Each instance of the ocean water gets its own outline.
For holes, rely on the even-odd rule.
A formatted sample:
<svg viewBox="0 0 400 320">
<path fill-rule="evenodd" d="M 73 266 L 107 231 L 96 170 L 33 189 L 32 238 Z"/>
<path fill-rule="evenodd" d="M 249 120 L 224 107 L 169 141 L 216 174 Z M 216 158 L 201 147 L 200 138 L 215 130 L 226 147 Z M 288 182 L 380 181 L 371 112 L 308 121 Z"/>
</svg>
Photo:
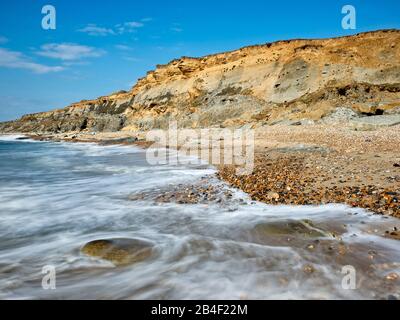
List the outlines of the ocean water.
<svg viewBox="0 0 400 320">
<path fill-rule="evenodd" d="M 374 215 L 362 210 L 340 205 L 312 206 L 307 207 L 271 206 L 251 201 L 246 194 L 230 188 L 214 176 L 215 170 L 205 164 L 190 164 L 149 166 L 146 160 L 145 151 L 135 147 L 119 146 L 100 146 L 95 144 L 42 142 L 18 140 L 16 136 L 1 136 L 0 141 L 0 299 L 387 299 L 390 294 L 399 297 L 400 286 L 398 281 L 385 279 L 392 273 L 400 273 L 400 257 L 399 242 L 381 236 L 388 230 L 399 224 L 398 220 Z M 129 266 L 115 266 L 110 262 L 83 255 L 80 250 L 88 241 L 110 238 L 130 238 L 146 240 L 154 243 L 153 253 L 147 260 Z M 203 178 L 220 189 L 232 192 L 233 196 L 227 201 L 214 201 L 195 204 L 161 203 L 150 197 L 132 201 L 129 196 L 144 191 L 156 195 L 166 189 L 198 183 Z M 42 286 L 42 267 L 51 265 L 56 269 L 56 290 L 45 290 Z M 355 290 L 343 286 L 345 265 L 355 269 Z M 323 233 L 312 237 L 301 232 L 304 225 Z"/>
</svg>

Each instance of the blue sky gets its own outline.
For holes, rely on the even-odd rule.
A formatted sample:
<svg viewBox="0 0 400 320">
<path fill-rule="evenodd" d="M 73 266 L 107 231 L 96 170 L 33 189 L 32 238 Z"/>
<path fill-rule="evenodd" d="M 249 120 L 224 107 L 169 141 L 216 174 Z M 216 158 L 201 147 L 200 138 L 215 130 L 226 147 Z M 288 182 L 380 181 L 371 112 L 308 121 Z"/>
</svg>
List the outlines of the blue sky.
<svg viewBox="0 0 400 320">
<path fill-rule="evenodd" d="M 200 1 L 151 1 L 121 0 L 107 1 L 83 0 L 79 1 L 69 0 L 2 0 L 0 4 L 0 121 L 13 119 L 25 114 L 63 107 L 78 100 L 94 98 L 131 87 L 138 78 L 142 77 L 156 66 L 182 56 L 198 56 L 235 49 L 243 46 L 293 38 L 319 38 L 346 35 L 365 31 L 388 28 L 400 28 L 400 0 L 296 1 L 269 1 L 265 0 L 229 1 L 204 0 Z M 347 4 L 355 6 L 357 13 L 357 30 L 343 30 L 341 26 L 341 8 Z M 41 26 L 41 8 L 48 3 L 56 8 L 57 18 L 57 30 L 43 30 Z"/>
</svg>

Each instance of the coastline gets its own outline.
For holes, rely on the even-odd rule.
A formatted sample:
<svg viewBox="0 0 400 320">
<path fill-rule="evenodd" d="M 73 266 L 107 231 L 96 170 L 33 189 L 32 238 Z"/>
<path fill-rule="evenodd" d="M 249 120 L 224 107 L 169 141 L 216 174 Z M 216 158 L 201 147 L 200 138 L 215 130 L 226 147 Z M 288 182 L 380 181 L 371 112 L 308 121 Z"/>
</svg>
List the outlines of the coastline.
<svg viewBox="0 0 400 320">
<path fill-rule="evenodd" d="M 254 201 L 245 193 L 229 186 L 215 176 L 216 169 L 207 165 L 185 164 L 185 155 L 178 165 L 150 165 L 145 150 L 129 144 L 117 145 L 115 135 L 111 142 L 103 135 L 100 143 L 37 142 L 18 136 L 2 137 L 3 180 L 9 181 L 2 190 L 3 207 L 5 221 L 10 221 L 1 254 L 5 264 L 24 263 L 29 272 L 13 269 L 0 283 L 5 298 L 13 297 L 87 299 L 112 298 L 129 299 L 177 299 L 181 298 L 250 299 L 270 298 L 311 299 L 387 299 L 389 295 L 398 296 L 398 241 L 388 237 L 385 232 L 399 226 L 399 220 L 373 214 L 364 210 L 343 205 L 303 206 L 268 205 Z M 52 264 L 63 276 L 57 279 L 58 291 L 51 292 L 26 285 L 32 282 L 34 270 L 39 270 L 44 263 Z M 369 279 L 354 296 L 352 291 L 343 291 L 340 286 L 342 279 L 340 271 L 343 265 L 353 265 L 360 277 Z M 15 277 L 19 280 L 17 284 L 9 284 Z M 214 289 L 213 284 L 219 284 L 219 290 Z M 288 294 L 293 286 L 298 288 Z M 109 283 L 116 283 L 110 290 Z M 26 202 L 31 205 L 26 211 Z"/>
<path fill-rule="evenodd" d="M 258 313 L 253 302 L 274 301 L 400 301 L 400 22 L 393 14 L 400 11 L 400 2 L 376 3 L 371 2 L 291 4 L 284 3 L 246 2 L 233 6 L 226 3 L 137 3 L 125 1 L 102 5 L 67 3 L 25 3 L 23 7 L 5 1 L 0 38 L 0 67 L 3 79 L 0 119 L 0 275 L 0 300 L 135 301 L 142 305 L 133 312 L 146 319 L 234 316 L 249 318 Z"/>
<path fill-rule="evenodd" d="M 242 177 L 235 175 L 232 166 L 224 166 L 220 168 L 219 176 L 228 182 L 249 194 L 255 200 L 271 204 L 283 204 L 308 205 L 332 203 L 343 203 L 353 207 L 360 207 L 376 213 L 400 218 L 400 156 L 397 149 L 400 144 L 400 126 L 388 127 L 373 131 L 358 131 L 350 130 L 344 125 L 336 128 L 327 126 L 285 127 L 259 132 L 256 150 L 255 170 L 252 175 Z M 269 137 L 268 141 L 262 141 L 262 137 Z"/>
<path fill-rule="evenodd" d="M 249 194 L 253 200 L 275 205 L 319 205 L 331 203 L 342 203 L 354 207 L 364 208 L 375 213 L 400 218 L 400 156 L 396 150 L 400 144 L 400 126 L 387 127 L 372 131 L 360 131 L 350 130 L 345 124 L 336 127 L 331 125 L 290 126 L 261 127 L 255 130 L 255 166 L 252 174 L 245 176 L 236 176 L 234 165 L 226 165 L 219 163 L 210 163 L 218 168 L 217 176 L 231 185 Z M 113 144 L 134 145 L 144 148 L 151 146 L 154 142 L 145 140 L 145 132 L 114 132 L 91 134 L 86 133 L 26 135 L 33 139 L 38 140 L 46 139 L 55 141 L 78 142 L 92 142 L 107 145 Z"/>
</svg>

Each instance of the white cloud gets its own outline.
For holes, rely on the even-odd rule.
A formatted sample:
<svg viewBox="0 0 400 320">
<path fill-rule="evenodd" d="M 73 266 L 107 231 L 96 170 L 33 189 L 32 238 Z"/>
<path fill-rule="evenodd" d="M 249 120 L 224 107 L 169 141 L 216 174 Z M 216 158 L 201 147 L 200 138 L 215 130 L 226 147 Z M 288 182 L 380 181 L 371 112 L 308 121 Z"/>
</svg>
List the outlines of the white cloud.
<svg viewBox="0 0 400 320">
<path fill-rule="evenodd" d="M 133 21 L 131 22 L 125 22 L 124 25 L 125 26 L 129 28 L 139 28 L 144 26 L 144 24 L 140 22 Z"/>
<path fill-rule="evenodd" d="M 55 59 L 59 59 L 65 61 L 82 60 L 80 59 L 86 58 L 99 57 L 105 54 L 105 51 L 84 45 L 80 45 L 72 43 L 63 43 L 57 44 L 55 43 L 45 44 L 45 45 L 41 46 L 41 51 L 37 52 L 38 55 L 46 57 Z"/>
<path fill-rule="evenodd" d="M 183 29 L 178 27 L 172 27 L 171 30 L 175 32 L 179 32 L 178 33 L 183 31 Z"/>
<path fill-rule="evenodd" d="M 81 32 L 86 33 L 91 36 L 102 36 L 113 35 L 136 32 L 137 29 L 145 26 L 145 22 L 150 22 L 153 18 L 145 18 L 138 21 L 130 21 L 118 24 L 117 24 L 112 28 L 107 27 L 99 26 L 95 24 L 89 24 L 85 27 L 76 31 Z"/>
<path fill-rule="evenodd" d="M 60 66 L 49 66 L 33 62 L 29 58 L 25 56 L 20 52 L 12 51 L 4 48 L 0 48 L 0 67 L 12 68 L 17 69 L 23 69 L 31 71 L 40 74 L 48 73 L 53 72 L 58 72 L 64 70 L 64 67 Z"/>
<path fill-rule="evenodd" d="M 9 41 L 8 38 L 4 37 L 5 36 L 0 36 L 0 44 L 3 44 L 8 42 Z"/>
<path fill-rule="evenodd" d="M 100 27 L 95 24 L 90 24 L 85 27 L 81 29 L 77 30 L 80 32 L 87 33 L 88 35 L 95 36 L 100 36 L 115 35 L 115 34 L 114 30 L 110 29 L 111 28 Z"/>
<path fill-rule="evenodd" d="M 140 22 L 133 21 L 129 22 L 126 22 L 122 24 L 119 24 L 115 25 L 116 32 L 119 34 L 130 33 L 136 32 L 137 29 L 143 27 L 144 25 L 144 23 Z"/>
</svg>

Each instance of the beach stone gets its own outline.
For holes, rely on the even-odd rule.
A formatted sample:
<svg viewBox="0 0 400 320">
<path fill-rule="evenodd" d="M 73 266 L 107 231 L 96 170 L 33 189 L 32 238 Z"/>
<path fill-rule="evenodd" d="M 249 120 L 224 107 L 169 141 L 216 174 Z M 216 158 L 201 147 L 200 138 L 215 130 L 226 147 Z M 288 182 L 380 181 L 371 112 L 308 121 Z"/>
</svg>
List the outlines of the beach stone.
<svg viewBox="0 0 400 320">
<path fill-rule="evenodd" d="M 89 242 L 82 247 L 81 252 L 86 255 L 107 260 L 118 266 L 132 264 L 140 262 L 150 257 L 152 253 L 153 244 L 149 242 L 137 239 L 121 238 L 117 238 L 113 239 L 102 239 Z"/>
<path fill-rule="evenodd" d="M 255 232 L 260 235 L 265 236 L 272 235 L 279 236 L 296 235 L 308 238 L 312 238 L 325 237 L 330 235 L 326 232 L 315 227 L 311 221 L 307 220 L 302 220 L 298 221 L 294 220 L 284 220 L 286 221 L 281 221 L 269 223 L 265 223 L 259 224 L 255 227 Z"/>
<path fill-rule="evenodd" d="M 396 273 L 391 273 L 387 275 L 386 275 L 385 279 L 391 281 L 395 281 L 399 279 L 399 275 Z"/>
<path fill-rule="evenodd" d="M 311 274 L 315 272 L 316 271 L 314 267 L 312 266 L 314 265 L 308 264 L 303 266 L 303 271 L 307 274 Z"/>
<path fill-rule="evenodd" d="M 390 238 L 396 240 L 400 240 L 400 232 L 398 231 L 386 231 L 385 236 L 385 237 Z"/>
<path fill-rule="evenodd" d="M 280 196 L 277 192 L 271 192 L 273 191 L 267 193 L 269 194 L 267 195 L 268 199 L 274 200 L 278 200 Z"/>
</svg>

